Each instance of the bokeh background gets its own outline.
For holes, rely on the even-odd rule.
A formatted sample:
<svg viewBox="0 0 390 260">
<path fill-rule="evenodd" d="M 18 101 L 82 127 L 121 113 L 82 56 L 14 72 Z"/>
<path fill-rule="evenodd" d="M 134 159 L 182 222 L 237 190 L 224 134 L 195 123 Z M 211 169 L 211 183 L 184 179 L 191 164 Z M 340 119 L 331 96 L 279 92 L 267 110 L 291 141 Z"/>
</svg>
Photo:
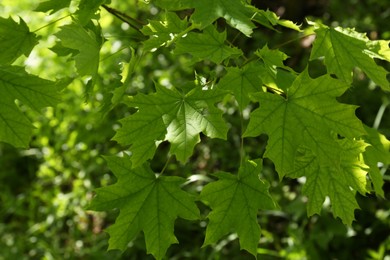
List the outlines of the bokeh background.
<svg viewBox="0 0 390 260">
<path fill-rule="evenodd" d="M 153 259 L 146 254 L 142 233 L 130 245 L 124 255 L 117 251 L 107 251 L 108 236 L 103 230 L 115 221 L 118 211 L 94 212 L 85 209 L 94 195 L 93 189 L 114 183 L 115 179 L 107 167 L 102 155 L 113 155 L 126 148 L 110 140 L 119 126 L 118 120 L 132 112 L 123 103 L 111 107 L 106 100 L 120 83 L 123 67 L 130 61 L 132 50 L 139 55 L 142 48 L 139 41 L 144 38 L 141 34 L 101 8 L 100 21 L 105 42 L 102 48 L 98 82 L 89 96 L 85 94 L 87 78 L 74 80 L 63 92 L 63 102 L 55 108 L 44 109 L 40 115 L 20 106 L 36 126 L 30 149 L 24 150 L 0 142 L 0 259 Z M 381 169 L 385 180 L 384 190 L 387 200 L 370 195 L 357 197 L 362 210 L 356 211 L 356 220 L 351 227 L 346 227 L 330 213 L 329 205 L 325 204 L 321 216 L 306 217 L 305 198 L 301 194 L 302 185 L 298 181 L 286 179 L 280 182 L 271 162 L 266 160 L 262 176 L 271 183 L 271 193 L 282 209 L 275 211 L 259 212 L 258 219 L 263 231 L 258 250 L 260 259 L 390 259 L 390 172 L 385 168 Z M 358 31 L 367 33 L 369 38 L 390 40 L 390 4 L 388 0 L 253 0 L 252 4 L 264 9 L 269 8 L 283 18 L 288 19 L 307 27 L 307 19 L 334 26 L 353 27 Z M 48 79 L 58 79 L 76 76 L 75 68 L 68 55 L 58 56 L 55 51 L 56 38 L 52 35 L 71 20 L 69 14 L 77 10 L 78 1 L 73 1 L 70 8 L 51 14 L 33 11 L 40 1 L 20 0 L 2 0 L 0 4 L 0 17 L 17 19 L 19 15 L 41 37 L 41 41 L 28 58 L 22 56 L 15 63 L 26 67 L 29 72 Z M 208 174 L 220 170 L 237 172 L 240 141 L 240 123 L 238 112 L 229 99 L 220 107 L 226 111 L 225 118 L 231 126 L 227 142 L 203 138 L 189 164 L 182 165 L 172 160 L 168 170 L 183 177 L 194 176 L 184 189 L 197 194 L 201 187 L 212 180 Z M 175 233 L 181 243 L 168 249 L 167 259 L 253 259 L 250 255 L 240 250 L 237 238 L 233 233 L 215 245 L 202 248 L 206 221 L 190 222 L 178 219 L 176 223 Z M 138 61 L 127 85 L 127 93 L 148 92 L 153 89 L 153 81 L 165 85 L 174 84 L 193 79 L 193 69 L 187 67 L 187 60 L 172 55 L 169 49 L 163 48 L 153 53 L 146 54 Z M 358 117 L 367 125 L 376 127 L 389 138 L 390 134 L 390 94 L 380 90 L 357 69 L 353 85 L 339 101 L 364 106 L 357 110 Z M 290 56 L 286 64 L 301 72 L 308 62 L 311 40 L 300 33 L 282 28 L 278 32 L 264 28 L 258 28 L 252 38 L 239 37 L 232 40 L 248 54 L 268 43 L 269 48 L 279 48 Z M 150 3 L 133 0 L 122 1 L 112 0 L 110 6 L 142 21 L 158 17 L 161 11 Z M 253 158 L 261 157 L 268 137 L 244 139 L 246 152 Z M 157 170 L 161 168 L 167 159 L 167 144 L 161 144 L 151 166 Z M 198 75 L 209 75 L 221 69 L 205 61 L 196 65 Z M 315 76 L 325 73 L 325 68 L 318 62 L 310 62 L 310 73 Z M 208 208 L 200 204 L 203 216 L 207 215 Z M 389 64 L 383 64 L 389 70 Z"/>
</svg>

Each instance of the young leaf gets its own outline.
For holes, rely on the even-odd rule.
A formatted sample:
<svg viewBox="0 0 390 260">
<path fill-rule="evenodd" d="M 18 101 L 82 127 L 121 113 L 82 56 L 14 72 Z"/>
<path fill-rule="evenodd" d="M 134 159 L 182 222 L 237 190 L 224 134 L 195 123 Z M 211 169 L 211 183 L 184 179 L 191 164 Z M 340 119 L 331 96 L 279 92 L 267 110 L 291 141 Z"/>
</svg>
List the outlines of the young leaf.
<svg viewBox="0 0 390 260">
<path fill-rule="evenodd" d="M 0 64 L 9 64 L 13 63 L 16 59 L 22 55 L 28 56 L 36 44 L 38 44 L 38 38 L 35 33 L 30 32 L 29 28 L 22 18 L 19 18 L 19 24 L 10 17 L 7 19 L 0 17 L 0 49 L 2 50 L 0 53 Z"/>
<path fill-rule="evenodd" d="M 62 1 L 54 0 L 50 0 L 46 1 L 40 2 L 38 6 L 34 11 L 39 12 L 47 12 L 50 14 L 52 14 L 64 8 L 69 7 L 71 0 L 60 0 Z M 48 12 L 49 11 L 51 12 Z"/>
<path fill-rule="evenodd" d="M 85 28 L 79 24 L 73 23 L 72 24 L 63 26 L 56 36 L 61 40 L 62 46 L 75 50 L 80 52 L 73 57 L 76 63 L 76 67 L 79 74 L 81 76 L 87 75 L 96 76 L 99 64 L 99 55 L 101 43 L 97 41 L 97 37 L 93 31 Z"/>
<path fill-rule="evenodd" d="M 195 12 L 192 14 L 191 19 L 193 23 L 201 25 L 201 29 L 206 28 L 219 18 L 224 18 L 230 26 L 240 31 L 244 34 L 249 37 L 252 33 L 254 27 L 256 26 L 251 22 L 251 18 L 254 13 L 243 1 L 238 0 L 215 0 L 211 1 L 207 0 L 182 0 L 182 6 L 190 7 L 195 8 Z"/>
<path fill-rule="evenodd" d="M 157 259 L 162 259 L 170 245 L 178 242 L 174 234 L 174 221 L 179 217 L 190 220 L 195 220 L 200 218 L 199 210 L 196 205 L 193 198 L 187 193 L 180 189 L 180 184 L 184 183 L 184 179 L 177 177 L 168 177 L 160 176 L 156 177 L 155 173 L 146 165 L 133 169 L 129 157 L 106 157 L 108 165 L 115 175 L 118 181 L 113 185 L 97 189 L 96 196 L 89 207 L 94 210 L 107 210 L 115 208 L 119 208 L 120 212 L 115 223 L 107 229 L 110 236 L 109 243 L 109 249 L 118 249 L 124 251 L 127 247 L 128 243 L 134 239 L 140 231 L 144 232 L 147 251 Z"/>
<path fill-rule="evenodd" d="M 365 127 L 367 134 L 364 138 L 371 146 L 367 147 L 364 153 L 364 159 L 366 164 L 370 167 L 369 171 L 369 175 L 372 182 L 375 193 L 384 198 L 384 192 L 382 188 L 384 182 L 382 176 L 378 167 L 378 163 L 381 163 L 385 165 L 390 165 L 390 141 L 386 139 L 387 138 L 376 130 L 368 127 Z"/>
<path fill-rule="evenodd" d="M 335 217 L 339 217 L 344 224 L 351 225 L 354 218 L 354 211 L 359 208 L 355 196 L 357 191 L 364 195 L 366 192 L 367 181 L 366 174 L 367 167 L 359 158 L 366 148 L 367 144 L 362 141 L 351 141 L 345 138 L 337 141 L 332 145 L 333 151 L 339 155 L 339 160 L 324 160 L 323 156 L 316 156 L 310 151 L 303 147 L 299 151 L 301 155 L 296 156 L 295 166 L 296 172 L 292 172 L 286 175 L 288 177 L 297 178 L 302 176 L 306 176 L 306 182 L 303 188 L 303 194 L 308 196 L 307 212 L 309 216 L 316 214 L 320 214 L 324 200 L 328 195 L 332 204 L 332 210 Z"/>
<path fill-rule="evenodd" d="M 260 71 L 264 69 L 262 65 L 258 62 L 252 62 L 247 64 L 243 68 L 229 67 L 227 69 L 227 74 L 222 78 L 218 84 L 219 88 L 228 90 L 232 92 L 236 99 L 238 104 L 241 111 L 249 104 L 250 100 L 249 94 L 254 93 L 261 91 L 262 83 L 260 76 Z"/>
<path fill-rule="evenodd" d="M 256 256 L 256 252 L 260 237 L 260 228 L 257 219 L 257 213 L 259 209 L 274 209 L 276 206 L 268 191 L 269 183 L 259 179 L 259 174 L 261 170 L 261 160 L 255 161 L 246 161 L 239 170 L 238 175 L 234 175 L 226 172 L 221 172 L 214 174 L 219 180 L 206 185 L 201 192 L 200 199 L 210 206 L 212 210 L 208 216 L 209 222 L 207 226 L 206 235 L 204 246 L 212 244 L 216 242 L 230 232 L 236 232 L 240 240 L 240 244 L 241 248 L 246 250 Z"/>
<path fill-rule="evenodd" d="M 188 53 L 192 55 L 195 60 L 210 60 L 218 64 L 227 58 L 234 55 L 241 55 L 242 51 L 235 47 L 230 47 L 225 44 L 226 36 L 226 31 L 219 33 L 214 26 L 210 26 L 205 28 L 202 33 L 197 33 L 191 32 L 185 37 L 178 40 L 176 45 L 175 54 L 179 54 Z"/>
<path fill-rule="evenodd" d="M 33 127 L 25 115 L 19 110 L 15 104 L 16 99 L 32 109 L 39 112 L 41 108 L 49 106 L 55 106 L 60 100 L 57 86 L 55 82 L 49 81 L 27 73 L 20 67 L 5 65 L 0 65 L 0 94 L 1 98 L 0 105 L 0 140 L 8 143 L 16 147 L 27 148 L 31 137 Z"/>
<path fill-rule="evenodd" d="M 370 79 L 372 80 L 384 90 L 390 91 L 390 84 L 386 77 L 388 73 L 384 68 L 376 64 L 372 55 L 372 47 L 368 47 L 372 44 L 366 36 L 351 29 L 344 29 L 339 27 L 335 28 L 330 28 L 324 25 L 318 25 L 318 27 L 315 31 L 316 33 L 316 37 L 310 59 L 313 60 L 321 57 L 325 57 L 325 62 L 329 74 L 334 74 L 341 79 L 348 83 L 352 82 L 352 71 L 354 67 L 358 67 L 367 74 Z"/>
<path fill-rule="evenodd" d="M 250 121 L 244 136 L 257 136 L 263 133 L 268 134 L 269 138 L 265 156 L 271 159 L 275 164 L 278 174 L 282 177 L 287 173 L 293 169 L 296 151 L 302 145 L 309 147 L 318 157 L 320 151 L 326 151 L 321 154 L 334 154 L 331 144 L 334 142 L 334 138 L 329 134 L 334 131 L 344 137 L 353 138 L 365 134 L 362 124 L 356 117 L 354 113 L 356 106 L 341 104 L 335 98 L 339 96 L 349 87 L 344 82 L 334 79 L 327 75 L 314 79 L 310 78 L 306 70 L 295 79 L 292 86 L 288 89 L 286 98 L 275 94 L 267 93 L 257 93 L 252 96 L 260 103 L 260 107 L 251 113 Z"/>
<path fill-rule="evenodd" d="M 168 89 L 162 86 L 156 85 L 157 92 L 153 94 L 145 95 L 140 93 L 134 97 L 131 103 L 133 106 L 138 108 L 138 112 L 122 120 L 122 128 L 118 130 L 113 139 L 124 145 L 132 144 L 132 159 L 134 166 L 138 166 L 153 156 L 156 147 L 155 142 L 161 140 L 168 140 L 171 144 L 171 152 L 176 155 L 177 159 L 184 163 L 192 154 L 195 145 L 200 141 L 199 134 L 201 132 L 212 138 L 219 138 L 226 139 L 227 127 L 221 116 L 222 112 L 213 105 L 220 101 L 225 94 L 221 91 L 216 89 L 206 90 L 194 86 L 193 90 L 185 94 L 181 93 L 175 89 Z"/>
<path fill-rule="evenodd" d="M 144 42 L 144 47 L 147 52 L 155 48 L 158 48 L 164 45 L 173 40 L 176 35 L 184 31 L 188 27 L 188 22 L 179 18 L 175 13 L 168 12 L 166 15 L 165 20 L 161 21 L 150 21 L 149 24 L 142 28 L 141 32 L 145 35 L 150 36 L 150 38 Z"/>
</svg>

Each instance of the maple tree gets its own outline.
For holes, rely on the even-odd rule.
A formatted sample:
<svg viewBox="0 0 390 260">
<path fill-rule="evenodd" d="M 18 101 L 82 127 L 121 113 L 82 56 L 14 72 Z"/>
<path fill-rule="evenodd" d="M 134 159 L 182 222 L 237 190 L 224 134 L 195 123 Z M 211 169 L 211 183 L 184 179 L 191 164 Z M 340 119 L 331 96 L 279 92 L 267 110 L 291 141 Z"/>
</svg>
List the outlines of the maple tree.
<svg viewBox="0 0 390 260">
<path fill-rule="evenodd" d="M 79 78 L 85 85 L 84 99 L 98 92 L 104 94 L 102 109 L 104 114 L 120 105 L 126 105 L 130 113 L 119 121 L 120 125 L 112 139 L 122 145 L 124 151 L 118 155 L 105 157 L 109 167 L 117 179 L 117 183 L 97 189 L 89 209 L 103 211 L 117 208 L 120 212 L 115 223 L 107 229 L 110 236 L 109 249 L 126 250 L 128 244 L 142 231 L 145 236 L 146 250 L 157 259 L 162 259 L 171 245 L 179 242 L 174 234 L 174 224 L 178 217 L 194 221 L 203 219 L 196 201 L 201 202 L 210 208 L 204 246 L 215 243 L 229 233 L 237 233 L 241 247 L 256 257 L 261 231 L 257 218 L 258 211 L 278 208 L 277 204 L 269 192 L 269 184 L 262 174 L 262 160 L 245 154 L 244 139 L 250 137 L 269 136 L 263 157 L 272 161 L 280 178 L 305 179 L 302 191 L 307 197 L 307 215 L 320 214 L 326 197 L 330 199 L 333 215 L 347 225 L 351 225 L 355 217 L 355 210 L 359 208 L 356 198 L 357 193 L 364 195 L 371 193 L 384 197 L 382 176 L 378 167 L 390 164 L 389 140 L 375 129 L 364 125 L 355 114 L 356 106 L 340 102 L 340 97 L 351 88 L 354 75 L 359 68 L 383 91 L 389 91 L 388 71 L 377 61 L 390 62 L 389 41 L 372 40 L 351 28 L 329 27 L 318 22 L 309 22 L 305 30 L 291 21 L 281 19 L 271 11 L 260 10 L 245 1 L 226 0 L 204 1 L 186 0 L 178 1 L 156 0 L 146 3 L 159 9 L 159 15 L 148 21 L 138 21 L 115 9 L 110 9 L 108 0 L 62 1 L 49 0 L 40 3 L 35 11 L 53 13 L 66 9 L 68 21 L 55 31 L 56 44 L 50 48 L 53 52 L 74 62 L 75 73 L 60 79 L 48 80 L 29 73 L 15 63 L 22 56 L 28 56 L 39 43 L 39 30 L 32 32 L 23 18 L 0 18 L 0 47 L 9 51 L 0 53 L 0 141 L 22 148 L 28 147 L 32 134 L 33 125 L 22 112 L 25 106 L 37 112 L 44 107 L 55 106 L 61 102 L 61 90 Z M 216 138 L 227 141 L 230 127 L 225 117 L 229 115 L 226 104 L 238 109 L 241 123 L 240 163 L 235 173 L 220 171 L 209 174 L 219 179 L 205 185 L 198 194 L 185 190 L 185 176 L 170 176 L 169 165 L 173 159 L 168 158 L 164 167 L 158 173 L 150 166 L 162 144 L 169 144 L 168 154 L 182 164 L 190 164 L 196 147 L 205 138 Z M 234 40 L 238 37 L 251 37 L 259 27 L 275 30 L 280 28 L 297 31 L 304 37 L 315 35 L 309 61 L 322 61 L 327 73 L 317 77 L 310 76 L 310 62 L 301 73 L 284 64 L 288 56 L 280 50 L 271 48 L 266 44 L 250 52 L 242 50 Z M 125 21 L 138 33 L 137 46 L 126 46 L 131 55 L 121 68 L 121 77 L 107 89 L 102 89 L 99 71 L 104 69 L 104 59 L 99 55 L 107 40 L 103 35 L 99 12 L 103 8 Z M 166 82 L 154 82 L 151 88 L 130 88 L 129 83 L 136 72 L 140 60 L 158 57 L 159 49 L 168 52 L 171 57 L 182 60 L 194 80 L 173 76 Z M 72 13 L 72 5 L 78 10 Z M 203 72 L 201 66 L 209 67 Z"/>
</svg>

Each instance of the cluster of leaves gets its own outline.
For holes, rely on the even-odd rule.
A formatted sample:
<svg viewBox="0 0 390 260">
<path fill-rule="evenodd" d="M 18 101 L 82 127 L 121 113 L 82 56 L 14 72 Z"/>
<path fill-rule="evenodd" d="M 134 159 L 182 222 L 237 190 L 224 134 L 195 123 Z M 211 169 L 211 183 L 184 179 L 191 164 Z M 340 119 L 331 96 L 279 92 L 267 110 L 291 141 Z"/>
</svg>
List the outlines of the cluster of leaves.
<svg viewBox="0 0 390 260">
<path fill-rule="evenodd" d="M 378 165 L 390 164 L 389 141 L 375 129 L 365 126 L 355 115 L 356 106 L 340 103 L 337 99 L 351 87 L 354 72 L 357 67 L 384 91 L 390 91 L 387 73 L 375 60 L 390 61 L 388 41 L 373 41 L 352 29 L 334 28 L 318 23 L 310 23 L 309 28 L 316 35 L 309 60 L 322 60 L 328 73 L 316 78 L 310 77 L 309 66 L 299 73 L 284 64 L 287 55 L 277 49 L 271 49 L 266 45 L 248 54 L 234 44 L 234 37 L 251 37 L 258 26 L 273 29 L 283 27 L 301 32 L 300 27 L 289 21 L 279 19 L 273 12 L 260 10 L 244 1 L 228 0 L 182 0 L 176 1 L 156 0 L 149 3 L 160 9 L 159 17 L 142 26 L 139 49 L 151 55 L 158 49 L 169 49 L 176 58 L 185 59 L 196 79 L 175 84 L 155 83 L 155 90 L 136 91 L 127 88 L 138 61 L 146 57 L 132 49 L 131 59 L 124 67 L 121 80 L 116 81 L 108 90 L 103 90 L 105 111 L 123 103 L 134 113 L 120 120 L 121 126 L 112 139 L 127 148 L 123 156 L 106 156 L 107 164 L 117 178 L 116 184 L 98 189 L 96 198 L 91 202 L 90 209 L 101 211 L 118 208 L 120 213 L 115 222 L 108 230 L 110 236 L 109 249 L 125 250 L 128 244 L 143 230 L 147 252 L 159 259 L 163 258 L 170 245 L 178 242 L 174 234 L 174 223 L 178 217 L 190 220 L 202 219 L 196 200 L 210 207 L 204 245 L 213 244 L 230 232 L 237 233 L 241 248 L 256 256 L 261 231 L 257 218 L 258 211 L 278 208 L 277 204 L 269 193 L 269 184 L 261 176 L 263 160 L 246 156 L 242 147 L 236 173 L 222 171 L 212 174 L 217 180 L 206 185 L 198 195 L 183 190 L 184 177 L 169 176 L 169 158 L 160 173 L 155 173 L 149 165 L 162 143 L 169 143 L 169 155 L 185 165 L 194 154 L 194 148 L 204 138 L 217 138 L 226 140 L 230 126 L 225 122 L 223 107 L 227 100 L 238 109 L 242 127 L 241 139 L 267 134 L 268 142 L 264 156 L 273 162 L 280 178 L 304 179 L 303 193 L 308 197 L 307 212 L 309 216 L 320 213 L 326 197 L 330 199 L 334 216 L 340 218 L 344 224 L 351 225 L 357 207 L 356 194 L 374 193 L 383 197 L 383 181 Z M 39 36 L 30 30 L 21 17 L 18 23 L 12 17 L 0 18 L 1 46 L 9 51 L 0 54 L 0 92 L 3 97 L 0 107 L 0 140 L 18 147 L 28 147 L 32 129 L 32 125 L 21 111 L 26 106 L 39 112 L 42 107 L 55 106 L 60 102 L 60 90 L 70 83 L 69 79 L 50 81 L 28 73 L 24 69 L 12 64 L 22 55 L 28 56 L 38 43 Z M 98 10 L 110 3 L 106 0 L 82 1 L 78 5 L 70 23 L 61 27 L 55 35 L 58 40 L 52 50 L 59 56 L 67 56 L 74 61 L 78 78 L 86 79 L 86 97 L 100 87 L 99 67 L 103 66 L 100 51 L 105 42 L 99 22 Z M 49 1 L 39 4 L 37 11 L 54 13 L 75 3 L 68 1 Z M 206 64 L 213 70 L 198 75 L 197 68 Z"/>
</svg>

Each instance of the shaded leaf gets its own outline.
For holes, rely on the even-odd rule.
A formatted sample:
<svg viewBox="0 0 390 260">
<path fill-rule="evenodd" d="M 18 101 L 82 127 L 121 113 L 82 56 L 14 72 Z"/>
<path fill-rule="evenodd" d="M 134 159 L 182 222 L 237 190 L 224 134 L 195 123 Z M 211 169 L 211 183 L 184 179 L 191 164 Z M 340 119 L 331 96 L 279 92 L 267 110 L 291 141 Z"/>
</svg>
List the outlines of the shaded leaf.
<svg viewBox="0 0 390 260">
<path fill-rule="evenodd" d="M 69 7 L 71 0 L 60 0 L 62 1 L 56 0 L 47 0 L 49 1 L 44 1 L 40 2 L 38 6 L 34 11 L 41 12 L 46 12 L 51 11 L 48 13 L 52 14 L 64 8 Z"/>
<path fill-rule="evenodd" d="M 0 53 L 0 64 L 9 64 L 13 63 L 16 59 L 22 55 L 29 56 L 34 46 L 38 44 L 38 38 L 35 33 L 30 32 L 29 28 L 22 18 L 19 18 L 19 24 L 10 17 L 7 19 L 0 17 L 0 49 L 2 50 Z"/>
<path fill-rule="evenodd" d="M 14 101 L 18 100 L 25 105 L 38 112 L 40 112 L 41 108 L 49 106 L 55 106 L 60 100 L 58 89 L 56 82 L 49 81 L 27 73 L 20 67 L 5 65 L 0 65 L 0 96 L 2 97 L 0 103 L 0 140 L 8 143 L 16 147 L 28 148 L 33 126 L 26 116 L 19 110 Z"/>
<path fill-rule="evenodd" d="M 155 173 L 146 165 L 133 169 L 129 157 L 105 157 L 108 165 L 117 178 L 117 183 L 96 190 L 96 196 L 90 205 L 90 209 L 97 210 L 105 210 L 117 208 L 121 211 L 114 224 L 110 226 L 107 230 L 110 236 L 109 243 L 109 250 L 116 249 L 123 251 L 127 248 L 128 243 L 134 239 L 142 230 L 144 232 L 147 251 L 157 259 L 162 259 L 170 245 L 178 242 L 174 234 L 174 222 L 179 217 L 190 220 L 195 220 L 200 218 L 199 211 L 192 197 L 187 193 L 180 189 L 180 186 L 185 180 L 179 177 L 170 177 L 160 176 L 156 177 Z"/>
<path fill-rule="evenodd" d="M 256 256 L 258 243 L 260 238 L 260 227 L 257 220 L 257 214 L 260 209 L 274 209 L 276 206 L 268 191 L 269 183 L 259 179 L 259 174 L 261 170 L 261 160 L 255 161 L 246 161 L 239 170 L 238 175 L 234 175 L 226 172 L 221 172 L 214 174 L 219 180 L 206 185 L 201 192 L 200 199 L 208 204 L 212 210 L 208 217 L 209 221 L 206 232 L 206 237 L 204 242 L 204 246 L 215 243 L 224 236 L 231 232 L 236 232 L 240 240 L 240 247 L 246 250 Z"/>
</svg>

